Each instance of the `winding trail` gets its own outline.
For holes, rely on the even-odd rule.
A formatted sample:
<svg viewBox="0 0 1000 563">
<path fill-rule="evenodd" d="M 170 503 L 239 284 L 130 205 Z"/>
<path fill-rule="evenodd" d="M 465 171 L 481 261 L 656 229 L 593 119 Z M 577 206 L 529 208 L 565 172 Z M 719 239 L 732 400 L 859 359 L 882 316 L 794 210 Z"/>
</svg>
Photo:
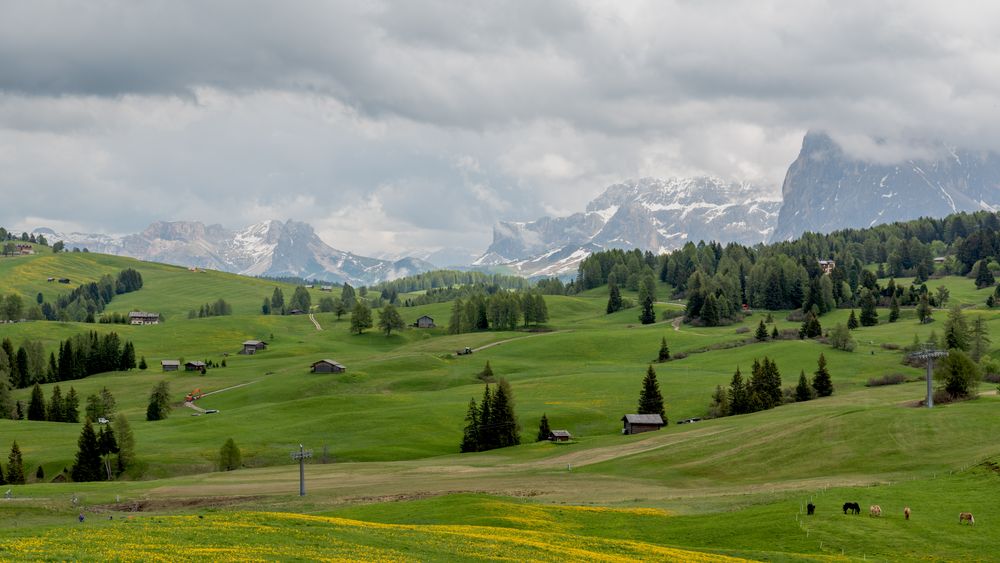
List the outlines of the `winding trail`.
<svg viewBox="0 0 1000 563">
<path fill-rule="evenodd" d="M 315 318 L 314 314 L 310 313 L 309 313 L 308 317 L 315 327 L 317 331 L 322 331 L 323 329 L 319 322 Z"/>
<path fill-rule="evenodd" d="M 211 395 L 250 385 L 259 381 L 258 379 L 221 389 L 201 394 L 201 398 Z M 186 407 L 202 413 L 206 412 L 206 410 L 196 405 L 191 401 L 185 401 L 182 405 Z"/>
<path fill-rule="evenodd" d="M 533 334 L 526 336 L 512 338 L 491 343 L 472 349 L 473 352 L 477 352 L 499 345 L 509 343 L 509 342 L 549 335 L 572 332 L 572 330 L 556 330 L 556 331 Z"/>
<path fill-rule="evenodd" d="M 674 331 L 680 331 L 680 327 L 682 323 L 683 319 L 683 317 L 678 317 L 673 320 L 671 324 L 672 324 Z"/>
</svg>

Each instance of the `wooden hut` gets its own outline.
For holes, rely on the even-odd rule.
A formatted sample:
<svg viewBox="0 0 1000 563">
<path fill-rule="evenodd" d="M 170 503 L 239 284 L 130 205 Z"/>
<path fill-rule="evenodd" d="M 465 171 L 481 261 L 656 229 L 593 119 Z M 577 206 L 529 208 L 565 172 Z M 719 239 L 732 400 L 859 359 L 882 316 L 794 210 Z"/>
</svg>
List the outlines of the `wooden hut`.
<svg viewBox="0 0 1000 563">
<path fill-rule="evenodd" d="M 205 371 L 207 367 L 206 363 L 201 361 L 190 361 L 185 363 L 185 371 Z"/>
<path fill-rule="evenodd" d="M 433 318 L 427 315 L 422 315 L 424 316 L 419 317 L 414 324 L 415 327 L 420 328 L 435 328 L 435 324 Z"/>
<path fill-rule="evenodd" d="M 346 367 L 341 364 L 340 363 L 330 359 L 324 359 L 314 362 L 311 366 L 311 373 L 342 373 L 346 371 Z"/>
<path fill-rule="evenodd" d="M 246 355 L 252 355 L 261 350 L 265 350 L 267 346 L 267 342 L 256 340 L 249 340 L 244 342 L 243 343 L 243 350 L 239 353 Z"/>
<path fill-rule="evenodd" d="M 623 427 L 622 433 L 627 435 L 657 430 L 666 424 L 659 414 L 627 414 L 622 417 Z"/>
<path fill-rule="evenodd" d="M 572 436 L 570 432 L 566 430 L 552 430 L 549 435 L 548 440 L 556 442 L 566 442 L 572 439 Z"/>
<path fill-rule="evenodd" d="M 179 360 L 161 360 L 161 367 L 164 372 L 173 371 L 178 371 L 180 366 Z"/>
</svg>

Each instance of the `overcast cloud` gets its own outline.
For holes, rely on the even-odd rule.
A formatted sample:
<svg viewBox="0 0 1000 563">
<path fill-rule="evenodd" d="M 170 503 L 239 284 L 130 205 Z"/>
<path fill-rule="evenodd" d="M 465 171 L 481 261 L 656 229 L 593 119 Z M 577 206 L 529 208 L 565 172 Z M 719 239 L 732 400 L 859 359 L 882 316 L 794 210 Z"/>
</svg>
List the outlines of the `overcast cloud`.
<svg viewBox="0 0 1000 563">
<path fill-rule="evenodd" d="M 445 247 L 484 250 L 496 220 L 523 220 L 578 211 L 609 184 L 632 177 L 705 174 L 757 183 L 776 193 L 807 129 L 827 129 L 859 155 L 884 161 L 921 154 L 929 138 L 981 149 L 1000 149 L 1000 34 L 995 33 L 1000 4 L 889 2 L 510 2 L 152 1 L 32 2 L 0 1 L 0 225 L 24 229 L 42 226 L 89 232 L 133 232 L 156 220 L 197 220 L 237 227 L 268 218 L 307 220 L 331 246 L 364 254 Z"/>
</svg>

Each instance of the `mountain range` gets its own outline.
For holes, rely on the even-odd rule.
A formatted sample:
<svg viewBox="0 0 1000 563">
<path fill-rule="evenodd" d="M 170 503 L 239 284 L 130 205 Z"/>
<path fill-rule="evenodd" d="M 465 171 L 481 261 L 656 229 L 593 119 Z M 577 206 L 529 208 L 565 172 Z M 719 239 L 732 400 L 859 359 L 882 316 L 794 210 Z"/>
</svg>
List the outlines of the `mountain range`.
<svg viewBox="0 0 1000 563">
<path fill-rule="evenodd" d="M 51 240 L 63 240 L 68 248 L 85 248 L 96 252 L 133 257 L 144 260 L 219 270 L 253 276 L 296 277 L 359 285 L 366 285 L 435 269 L 434 265 L 417 258 L 406 257 L 396 260 L 386 260 L 361 256 L 332 248 L 321 240 L 310 225 L 292 220 L 284 221 L 268 220 L 234 232 L 219 225 L 205 225 L 199 222 L 156 222 L 140 233 L 119 236 L 76 233 L 62 234 L 46 228 L 36 229 L 35 233 L 44 235 Z"/>
<path fill-rule="evenodd" d="M 825 232 L 929 216 L 1000 207 L 1000 155 L 936 145 L 938 157 L 883 164 L 851 156 L 825 132 L 806 133 L 799 155 L 788 169 L 779 198 L 763 187 L 706 177 L 631 180 L 609 186 L 581 212 L 563 217 L 544 217 L 528 222 L 500 221 L 493 228 L 493 242 L 478 258 L 443 249 L 434 253 L 385 254 L 367 258 L 326 245 L 308 224 L 294 221 L 266 221 L 237 231 L 197 222 L 156 222 L 140 233 L 119 236 L 56 233 L 49 229 L 36 229 L 51 240 L 64 240 L 68 246 L 162 262 L 261 276 L 318 279 L 364 285 L 434 269 L 432 262 L 514 272 L 526 276 L 572 276 L 582 260 L 595 251 L 613 248 L 639 249 L 662 253 L 699 240 L 752 244 L 798 237 L 805 231 Z"/>
</svg>

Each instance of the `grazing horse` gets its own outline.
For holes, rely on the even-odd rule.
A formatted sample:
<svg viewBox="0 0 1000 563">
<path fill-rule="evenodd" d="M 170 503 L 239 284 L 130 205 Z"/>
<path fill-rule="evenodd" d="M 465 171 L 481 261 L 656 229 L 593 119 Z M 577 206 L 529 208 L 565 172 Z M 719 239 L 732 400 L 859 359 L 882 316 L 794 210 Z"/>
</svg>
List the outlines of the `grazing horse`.
<svg viewBox="0 0 1000 563">
<path fill-rule="evenodd" d="M 882 513 L 882 509 L 881 509 L 880 505 L 872 505 L 870 508 L 870 516 L 873 517 L 880 517 Z"/>
<path fill-rule="evenodd" d="M 815 509 L 815 505 L 811 502 L 807 504 L 807 515 L 814 515 Z"/>
<path fill-rule="evenodd" d="M 911 510 L 908 506 L 904 508 L 904 516 L 905 520 L 910 520 Z"/>
<path fill-rule="evenodd" d="M 971 525 L 975 525 L 975 520 L 973 514 L 969 512 L 961 512 L 959 516 L 959 522 L 960 524 L 967 521 Z"/>
<path fill-rule="evenodd" d="M 855 502 L 848 502 L 843 504 L 843 511 L 846 516 L 849 510 L 852 514 L 859 514 L 861 509 L 859 504 Z"/>
</svg>

